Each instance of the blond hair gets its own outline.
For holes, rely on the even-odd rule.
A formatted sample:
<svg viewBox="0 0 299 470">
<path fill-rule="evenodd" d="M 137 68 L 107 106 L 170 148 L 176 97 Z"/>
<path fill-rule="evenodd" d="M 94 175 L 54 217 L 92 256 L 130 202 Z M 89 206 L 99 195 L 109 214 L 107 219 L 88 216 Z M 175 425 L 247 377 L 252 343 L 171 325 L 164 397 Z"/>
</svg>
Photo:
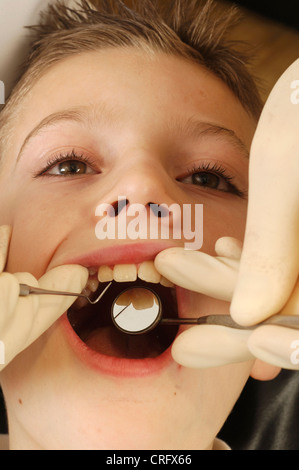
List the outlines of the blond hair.
<svg viewBox="0 0 299 470">
<path fill-rule="evenodd" d="M 150 0 L 136 1 L 132 9 L 122 0 L 80 0 L 72 9 L 62 1 L 58 1 L 41 14 L 40 25 L 30 27 L 34 35 L 30 52 L 23 65 L 20 76 L 4 109 L 0 115 L 0 126 L 2 137 L 4 137 L 15 108 L 41 75 L 58 62 L 74 54 L 110 47 L 134 47 L 153 52 L 158 51 L 195 61 L 208 69 L 226 84 L 249 113 L 257 119 L 263 106 L 255 83 L 247 68 L 247 58 L 233 47 L 227 39 L 227 33 L 238 18 L 234 6 L 224 15 L 218 16 L 214 0 L 172 0 L 168 1 Z"/>
</svg>

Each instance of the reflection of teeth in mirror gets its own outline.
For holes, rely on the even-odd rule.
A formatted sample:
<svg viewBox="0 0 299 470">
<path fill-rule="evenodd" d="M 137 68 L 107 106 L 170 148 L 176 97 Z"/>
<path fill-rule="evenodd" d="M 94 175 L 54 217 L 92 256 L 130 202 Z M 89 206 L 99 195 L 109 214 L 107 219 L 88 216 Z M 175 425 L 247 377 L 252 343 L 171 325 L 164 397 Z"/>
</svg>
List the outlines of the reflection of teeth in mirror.
<svg viewBox="0 0 299 470">
<path fill-rule="evenodd" d="M 131 290 L 127 290 L 124 292 L 117 298 L 116 303 L 117 305 L 122 306 L 126 306 L 130 304 L 131 302 Z"/>
<path fill-rule="evenodd" d="M 138 310 L 140 310 L 153 307 L 154 301 L 154 297 L 151 291 L 150 291 L 146 289 L 133 289 L 132 292 L 132 303 L 134 307 Z"/>
<path fill-rule="evenodd" d="M 151 291 L 141 288 L 133 288 L 122 293 L 117 300 L 116 304 L 120 306 L 126 306 L 132 304 L 136 310 L 141 310 L 153 307 L 154 303 L 154 297 Z"/>
</svg>

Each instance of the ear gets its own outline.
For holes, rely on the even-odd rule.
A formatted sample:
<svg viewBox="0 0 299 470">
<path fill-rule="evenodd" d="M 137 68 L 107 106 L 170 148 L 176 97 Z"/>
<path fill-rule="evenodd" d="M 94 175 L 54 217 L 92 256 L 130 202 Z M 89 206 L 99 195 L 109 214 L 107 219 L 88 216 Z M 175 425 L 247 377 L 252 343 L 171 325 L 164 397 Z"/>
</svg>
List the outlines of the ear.
<svg viewBox="0 0 299 470">
<path fill-rule="evenodd" d="M 263 381 L 267 381 L 271 380 L 275 378 L 280 374 L 281 368 L 264 362 L 258 359 L 256 359 L 251 370 L 251 374 L 250 374 L 253 379 Z"/>
</svg>

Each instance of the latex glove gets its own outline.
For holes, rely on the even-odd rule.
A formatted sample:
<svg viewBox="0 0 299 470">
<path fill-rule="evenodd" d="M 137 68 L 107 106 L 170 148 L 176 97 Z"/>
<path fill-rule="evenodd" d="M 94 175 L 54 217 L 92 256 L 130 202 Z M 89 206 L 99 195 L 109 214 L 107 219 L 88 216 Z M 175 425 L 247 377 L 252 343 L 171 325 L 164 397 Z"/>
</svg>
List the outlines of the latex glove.
<svg viewBox="0 0 299 470">
<path fill-rule="evenodd" d="M 70 306 L 75 301 L 76 297 L 70 297 L 49 295 L 30 295 L 26 297 L 19 297 L 19 283 L 26 283 L 32 286 L 37 287 L 54 290 L 64 290 L 74 292 L 81 292 L 86 284 L 88 277 L 88 270 L 82 266 L 70 265 L 56 267 L 49 271 L 37 281 L 31 274 L 27 273 L 10 274 L 3 271 L 6 261 L 10 236 L 10 227 L 6 226 L 0 226 L 0 322 L 1 362 L 5 363 L 0 365 L 0 371 L 16 356 L 31 344 L 57 320 Z"/>
<path fill-rule="evenodd" d="M 235 321 L 244 325 L 251 325 L 259 322 L 280 311 L 287 302 L 298 279 L 299 269 L 299 59 L 286 70 L 275 85 L 264 108 L 253 140 L 250 157 L 249 182 L 249 201 L 246 231 L 238 278 L 231 305 L 231 314 Z"/>
<path fill-rule="evenodd" d="M 175 284 L 185 288 L 220 300 L 231 301 L 237 277 L 241 247 L 241 243 L 231 238 L 222 238 L 216 244 L 216 253 L 220 256 L 214 257 L 201 252 L 185 250 L 181 248 L 170 248 L 158 254 L 155 260 L 155 267 L 160 273 Z M 186 367 L 203 368 L 211 367 L 249 360 L 253 358 L 247 346 L 247 341 L 252 331 L 233 329 L 216 325 L 199 325 L 188 329 L 179 335 L 174 342 L 172 348 L 172 354 L 175 361 Z"/>
<path fill-rule="evenodd" d="M 201 368 L 213 367 L 250 360 L 257 357 L 276 366 L 299 370 L 299 332 L 284 327 L 264 326 L 259 327 L 255 330 L 240 330 L 214 325 L 200 325 L 188 329 L 178 336 L 172 345 L 172 354 L 175 361 L 186 367 Z M 169 280 L 182 287 L 217 299 L 231 301 L 238 274 L 241 243 L 233 238 L 225 237 L 217 241 L 215 251 L 219 256 L 213 257 L 201 252 L 188 251 L 181 248 L 171 248 L 160 253 L 155 260 L 155 265 L 158 271 Z M 299 314 L 299 282 L 281 314 Z M 293 343 L 294 348 L 290 349 L 290 339 Z"/>
</svg>

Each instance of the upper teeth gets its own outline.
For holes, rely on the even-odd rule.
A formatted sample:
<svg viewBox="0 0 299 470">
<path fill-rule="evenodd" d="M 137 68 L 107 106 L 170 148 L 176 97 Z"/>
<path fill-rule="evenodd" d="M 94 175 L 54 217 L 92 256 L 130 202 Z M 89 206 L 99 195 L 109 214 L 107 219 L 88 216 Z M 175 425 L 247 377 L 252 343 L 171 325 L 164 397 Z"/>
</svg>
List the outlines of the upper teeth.
<svg viewBox="0 0 299 470">
<path fill-rule="evenodd" d="M 174 285 L 172 283 L 162 276 L 158 272 L 155 267 L 153 261 L 145 261 L 138 265 L 132 264 L 123 264 L 115 265 L 114 267 L 104 266 L 99 267 L 98 272 L 98 278 L 99 282 L 108 282 L 112 281 L 121 282 L 132 282 L 136 281 L 137 277 L 142 280 L 152 283 L 160 283 L 167 287 L 171 287 Z"/>
<path fill-rule="evenodd" d="M 156 269 L 153 261 L 145 261 L 138 265 L 132 264 L 120 264 L 112 267 L 108 266 L 100 266 L 98 269 L 94 268 L 89 268 L 90 276 L 85 289 L 90 291 L 89 293 L 97 291 L 100 282 L 109 282 L 113 281 L 120 282 L 133 282 L 137 280 L 137 277 L 142 280 L 151 283 L 159 283 L 166 287 L 173 287 L 173 284 L 161 275 Z"/>
<path fill-rule="evenodd" d="M 154 261 L 145 261 L 138 265 L 132 264 L 120 264 L 113 267 L 107 266 L 101 266 L 98 268 L 89 268 L 89 278 L 85 288 L 83 289 L 82 293 L 89 297 L 91 293 L 96 291 L 100 282 L 108 282 L 112 281 L 121 282 L 133 282 L 137 280 L 137 277 L 144 281 L 152 283 L 159 283 L 166 287 L 173 287 L 174 285 L 169 281 L 158 273 L 154 265 Z M 77 298 L 75 305 L 79 308 L 85 306 L 89 302 L 83 298 Z"/>
</svg>

